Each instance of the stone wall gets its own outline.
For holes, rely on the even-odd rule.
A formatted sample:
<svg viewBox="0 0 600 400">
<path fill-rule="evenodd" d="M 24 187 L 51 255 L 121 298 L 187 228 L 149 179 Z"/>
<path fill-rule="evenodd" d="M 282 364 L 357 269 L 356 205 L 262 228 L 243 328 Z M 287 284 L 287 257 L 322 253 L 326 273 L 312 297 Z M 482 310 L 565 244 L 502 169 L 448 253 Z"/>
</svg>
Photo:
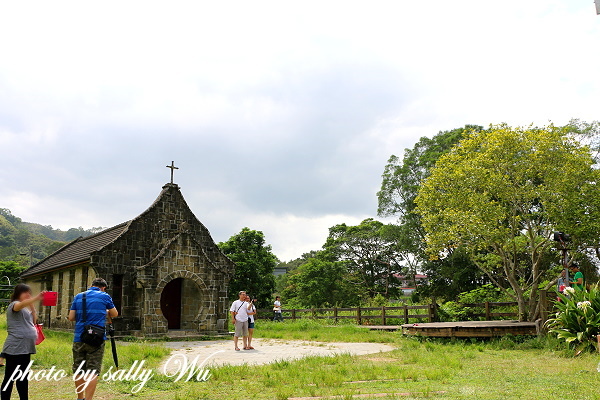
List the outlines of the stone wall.
<svg viewBox="0 0 600 400">
<path fill-rule="evenodd" d="M 37 307 L 39 323 L 44 323 L 46 327 L 65 329 L 72 329 L 74 324 L 68 320 L 68 315 L 74 296 L 89 287 L 96 274 L 87 262 L 79 266 L 67 269 L 60 270 L 30 279 L 26 279 L 24 282 L 31 286 L 33 292 L 37 293 L 43 290 L 58 292 L 57 306 L 43 306 L 41 301 Z"/>
<path fill-rule="evenodd" d="M 202 305 L 205 300 L 197 283 L 190 279 L 184 277 L 182 285 L 182 295 L 181 318 L 181 329 L 186 330 L 200 330 L 200 322 L 199 315 Z"/>
<path fill-rule="evenodd" d="M 129 222 L 123 233 L 114 241 L 91 255 L 90 262 L 48 273 L 31 279 L 36 291 L 43 289 L 59 292 L 59 300 L 56 307 L 40 307 L 40 318 L 54 328 L 72 329 L 73 324 L 68 319 L 69 308 L 75 295 L 89 287 L 94 278 L 102 276 L 109 284 L 108 292 L 116 301 L 121 303 L 121 316 L 114 321 L 117 333 L 152 336 L 164 335 L 167 331 L 167 321 L 160 308 L 160 299 L 163 288 L 173 279 L 183 278 L 181 312 L 181 329 L 197 331 L 201 333 L 217 333 L 217 320 L 228 318 L 227 288 L 230 277 L 233 273 L 234 265 L 219 249 L 213 241 L 209 232 L 190 210 L 177 185 L 167 184 L 155 202 L 142 214 Z M 118 300 L 114 288 L 115 279 L 122 279 L 122 292 Z"/>
<path fill-rule="evenodd" d="M 205 228 L 190 210 L 177 185 L 167 184 L 153 205 L 138 217 L 131 221 L 123 234 L 115 241 L 92 255 L 91 264 L 112 287 L 114 274 L 123 275 L 122 316 L 115 321 L 116 330 L 123 332 L 141 331 L 144 336 L 161 335 L 167 333 L 167 321 L 160 308 L 160 297 L 162 289 L 170 280 L 180 277 L 191 279 L 197 287 L 200 296 L 194 305 L 184 293 L 182 305 L 186 309 L 181 318 L 187 329 L 196 329 L 200 332 L 213 333 L 217 331 L 217 320 L 227 318 L 227 287 L 229 279 L 233 272 L 233 264 L 218 248 Z M 195 307 L 198 311 L 192 319 Z M 188 292 L 193 288 L 187 287 Z"/>
</svg>

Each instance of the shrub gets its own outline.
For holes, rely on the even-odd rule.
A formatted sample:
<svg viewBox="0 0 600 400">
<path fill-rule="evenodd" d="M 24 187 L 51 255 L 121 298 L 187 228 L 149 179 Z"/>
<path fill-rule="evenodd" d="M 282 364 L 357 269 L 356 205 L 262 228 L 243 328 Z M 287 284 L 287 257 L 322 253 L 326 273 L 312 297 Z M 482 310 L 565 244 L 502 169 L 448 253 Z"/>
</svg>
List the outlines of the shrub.
<svg viewBox="0 0 600 400">
<path fill-rule="evenodd" d="M 547 325 L 551 333 L 556 334 L 558 338 L 564 340 L 568 343 L 573 345 L 579 352 L 589 350 L 596 350 L 598 342 L 595 336 L 599 334 L 600 328 L 600 290 L 597 285 L 592 285 L 589 291 L 577 291 L 568 287 L 564 294 L 559 294 L 559 300 L 555 303 L 558 310 L 554 318 L 548 320 Z"/>
<path fill-rule="evenodd" d="M 463 304 L 512 301 L 512 299 L 498 288 L 491 284 L 486 284 L 476 289 L 461 293 L 458 297 L 458 302 L 449 301 L 441 305 L 438 309 L 440 320 L 445 321 L 455 321 L 470 320 L 474 318 L 472 314 L 480 314 L 484 312 L 484 309 L 479 307 L 464 307 Z"/>
</svg>

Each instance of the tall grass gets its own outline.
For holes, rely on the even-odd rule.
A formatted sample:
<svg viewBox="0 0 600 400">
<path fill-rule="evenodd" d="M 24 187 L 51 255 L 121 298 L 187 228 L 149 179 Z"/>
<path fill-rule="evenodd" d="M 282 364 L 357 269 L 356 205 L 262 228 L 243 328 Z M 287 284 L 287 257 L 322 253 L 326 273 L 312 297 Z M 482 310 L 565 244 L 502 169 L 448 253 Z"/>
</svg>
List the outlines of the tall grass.
<svg viewBox="0 0 600 400">
<path fill-rule="evenodd" d="M 354 324 L 342 324 L 334 326 L 330 325 L 326 321 L 320 320 L 303 319 L 299 320 L 287 320 L 283 322 L 263 321 L 256 322 L 255 337 L 262 338 L 276 339 L 299 340 L 308 340 L 328 342 L 368 342 L 391 343 L 397 341 L 400 337 L 399 333 L 391 334 L 388 332 L 374 331 L 370 332 L 367 328 L 358 326 Z"/>
<path fill-rule="evenodd" d="M 34 361 L 34 369 L 44 369 L 54 366 L 58 369 L 63 369 L 70 373 L 72 366 L 72 349 L 73 333 L 60 331 L 44 330 L 46 338 L 36 349 L 37 353 L 31 357 Z M 171 351 L 160 343 L 147 343 L 143 342 L 131 343 L 123 343 L 119 342 L 117 346 L 120 365 L 127 368 L 132 365 L 135 360 L 145 360 L 148 367 L 156 367 Z M 109 341 L 106 341 L 105 356 L 103 362 L 103 369 L 107 370 L 110 366 L 114 365 Z M 6 338 L 6 317 L 3 313 L 0 317 L 0 343 L 3 343 Z"/>
<path fill-rule="evenodd" d="M 376 332 L 353 325 L 329 326 L 323 321 L 299 320 L 280 323 L 259 321 L 255 333 L 261 338 L 348 342 L 377 342 L 393 344 L 393 351 L 362 356 L 339 354 L 328 357 L 309 357 L 298 360 L 283 360 L 268 365 L 252 366 L 224 366 L 211 369 L 212 377 L 206 382 L 176 382 L 157 373 L 140 393 L 131 395 L 131 383 L 100 383 L 98 399 L 113 400 L 131 398 L 143 400 L 192 400 L 203 399 L 260 400 L 287 399 L 291 397 L 339 396 L 350 399 L 353 394 L 389 393 L 388 399 L 399 398 L 425 399 L 438 396 L 449 399 L 540 399 L 555 398 L 567 395 L 579 399 L 596 399 L 600 389 L 600 383 L 596 370 L 598 357 L 589 353 L 577 358 L 567 357 L 564 344 L 554 338 L 536 338 L 508 337 L 492 340 L 435 340 L 424 338 L 407 338 L 396 332 Z M 72 336 L 68 333 L 47 331 L 47 341 L 38 347 L 39 352 L 35 357 L 37 368 L 55 365 L 67 369 L 71 362 L 70 352 Z M 134 360 L 145 359 L 150 367 L 156 367 L 169 351 L 160 343 L 118 343 L 123 368 L 128 368 Z M 32 400 L 51 398 L 63 399 L 74 398 L 72 385 L 68 382 L 34 382 L 31 395 Z M 108 347 L 104 366 L 113 364 Z M 0 320 L 0 339 L 5 338 L 4 325 Z M 393 393 L 410 393 L 396 398 Z M 240 355 L 232 351 L 231 358 Z"/>
</svg>

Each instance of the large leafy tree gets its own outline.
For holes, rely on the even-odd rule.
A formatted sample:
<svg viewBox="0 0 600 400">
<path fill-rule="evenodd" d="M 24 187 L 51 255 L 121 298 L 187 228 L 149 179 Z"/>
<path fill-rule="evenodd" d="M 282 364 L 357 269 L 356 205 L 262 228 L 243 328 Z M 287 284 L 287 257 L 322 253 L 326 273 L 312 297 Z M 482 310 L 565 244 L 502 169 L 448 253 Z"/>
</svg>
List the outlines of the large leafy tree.
<svg viewBox="0 0 600 400">
<path fill-rule="evenodd" d="M 384 169 L 381 188 L 378 194 L 378 215 L 382 217 L 398 217 L 397 235 L 398 241 L 398 250 L 402 253 L 404 261 L 409 270 L 409 274 L 413 274 L 420 270 L 428 275 L 429 287 L 418 289 L 428 295 L 453 298 L 463 291 L 475 288 L 482 279 L 482 273 L 469 261 L 469 256 L 462 253 L 451 256 L 448 260 L 431 262 L 425 254 L 425 232 L 422 226 L 420 215 L 414 212 L 416 208 L 415 198 L 422 183 L 429 175 L 436 162 L 463 138 L 466 132 L 483 130 L 483 126 L 467 125 L 460 128 L 440 132 L 432 137 L 422 137 L 411 149 L 406 149 L 402 157 L 392 155 Z"/>
<path fill-rule="evenodd" d="M 359 305 L 363 292 L 361 286 L 357 284 L 356 279 L 347 269 L 345 263 L 335 260 L 328 256 L 326 252 L 319 252 L 314 254 L 292 272 L 288 274 L 285 287 L 282 291 L 283 300 L 292 306 L 303 307 L 325 307 L 338 306 L 342 307 Z"/>
<path fill-rule="evenodd" d="M 462 247 L 449 249 L 444 258 L 428 259 L 424 260 L 420 266 L 420 270 L 427 275 L 427 285 L 419 286 L 418 293 L 428 296 L 436 297 L 440 297 L 447 300 L 453 300 L 458 299 L 461 293 L 471 291 L 490 283 L 489 279 L 475 264 L 471 258 L 469 253 Z"/>
<path fill-rule="evenodd" d="M 321 258 L 321 251 L 316 250 L 312 250 L 307 253 L 302 254 L 302 256 L 287 262 L 281 262 L 276 266 L 279 268 L 286 268 L 287 272 L 281 275 L 275 277 L 275 289 L 277 293 L 282 293 L 284 288 L 288 287 L 288 280 L 299 267 L 306 263 L 309 259 L 314 258 Z"/>
<path fill-rule="evenodd" d="M 581 145 L 566 129 L 552 126 L 543 127 L 513 128 L 506 125 L 498 125 L 484 131 L 470 133 L 448 153 L 440 158 L 421 187 L 416 201 L 425 231 L 428 249 L 434 257 L 444 258 L 450 249 L 463 245 L 475 262 L 495 284 L 518 300 L 520 319 L 535 319 L 538 314 L 536 298 L 540 283 L 547 278 L 551 264 L 543 261 L 554 245 L 551 232 L 558 230 L 572 234 L 578 246 L 596 244 L 600 233 L 600 172 L 593 168 L 594 160 L 588 147 Z"/>
<path fill-rule="evenodd" d="M 246 291 L 252 296 L 257 298 L 260 307 L 265 307 L 271 304 L 271 299 L 275 286 L 275 281 L 273 273 L 275 267 L 278 263 L 278 259 L 272 252 L 271 246 L 266 244 L 263 232 L 247 228 L 243 228 L 240 233 L 232 236 L 228 241 L 217 244 L 223 252 L 236 264 L 234 275 L 229 284 L 229 291 L 232 299 L 237 298 L 237 293 L 242 290 Z"/>
<path fill-rule="evenodd" d="M 398 249 L 398 239 L 396 227 L 371 219 L 366 219 L 356 226 L 349 226 L 345 224 L 340 224 L 330 228 L 328 238 L 323 248 L 336 259 L 345 263 L 349 272 L 357 278 L 357 283 L 361 285 L 367 292 L 372 297 L 379 293 L 387 297 L 398 294 L 398 281 L 394 274 L 403 272 L 402 257 Z"/>
<path fill-rule="evenodd" d="M 464 137 L 465 132 L 480 131 L 484 128 L 477 125 L 467 125 L 464 127 L 440 132 L 431 138 L 422 136 L 412 149 L 406 149 L 402 158 L 392 155 L 389 159 L 382 176 L 382 184 L 378 195 L 378 214 L 383 217 L 393 216 L 398 218 L 401 224 L 408 224 L 419 233 L 423 232 L 420 223 L 420 216 L 414 212 L 416 207 L 415 200 L 422 181 L 429 176 L 430 171 L 441 156 L 446 153 Z"/>
</svg>

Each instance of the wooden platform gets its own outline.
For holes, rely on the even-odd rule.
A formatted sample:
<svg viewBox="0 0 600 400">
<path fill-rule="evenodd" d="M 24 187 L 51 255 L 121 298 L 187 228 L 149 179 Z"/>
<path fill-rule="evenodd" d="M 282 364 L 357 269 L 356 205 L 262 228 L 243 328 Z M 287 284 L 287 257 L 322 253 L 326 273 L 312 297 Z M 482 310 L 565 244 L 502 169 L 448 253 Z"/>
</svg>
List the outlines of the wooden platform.
<svg viewBox="0 0 600 400">
<path fill-rule="evenodd" d="M 405 324 L 401 326 L 403 334 L 433 337 L 496 337 L 508 335 L 537 335 L 539 330 L 539 325 L 534 322 L 519 322 L 515 320 L 502 320 L 500 321 L 470 321 L 448 322 L 421 323 L 415 324 Z"/>
</svg>

